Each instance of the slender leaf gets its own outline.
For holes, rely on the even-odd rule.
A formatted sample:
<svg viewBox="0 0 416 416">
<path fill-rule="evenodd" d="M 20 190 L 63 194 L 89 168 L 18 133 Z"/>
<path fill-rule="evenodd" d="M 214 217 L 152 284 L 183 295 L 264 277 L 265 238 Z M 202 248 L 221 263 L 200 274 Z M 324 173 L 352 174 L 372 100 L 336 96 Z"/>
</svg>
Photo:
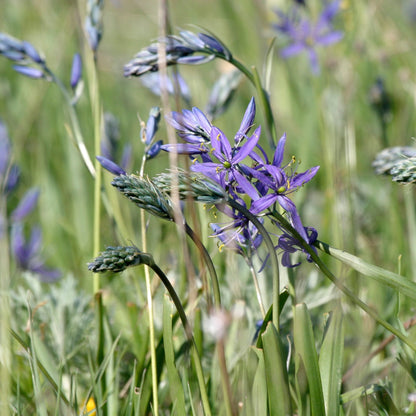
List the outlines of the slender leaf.
<svg viewBox="0 0 416 416">
<path fill-rule="evenodd" d="M 270 322 L 267 327 L 265 332 L 261 335 L 263 344 L 263 348 L 265 372 L 267 386 L 269 409 L 269 414 L 274 415 L 292 415 L 288 376 L 285 363 L 286 359 L 278 333 L 272 322 Z"/>
<path fill-rule="evenodd" d="M 364 275 L 378 282 L 386 285 L 415 300 L 416 300 L 416 283 L 403 276 L 389 271 L 377 266 L 371 264 L 347 252 L 329 246 L 328 244 L 318 241 L 316 244 L 317 247 L 328 254 L 346 264 Z"/>
<path fill-rule="evenodd" d="M 341 398 L 340 397 L 342 377 L 342 364 L 344 340 L 344 334 L 342 314 L 339 307 L 330 316 L 327 326 L 327 330 L 320 350 L 319 361 L 325 405 L 327 415 L 339 416 Z"/>
<path fill-rule="evenodd" d="M 264 355 L 262 350 L 253 347 L 251 351 L 257 356 L 257 360 L 258 362 L 256 371 L 254 377 L 252 391 L 252 401 L 251 399 L 254 414 L 258 416 L 268 416 L 267 399 L 267 386 L 265 374 Z"/>
<path fill-rule="evenodd" d="M 310 399 L 311 416 L 321 416 L 326 414 L 322 388 L 322 383 L 318 363 L 318 359 L 312 327 L 312 325 L 308 310 L 305 304 L 299 304 L 294 307 L 294 345 L 296 353 L 296 358 L 300 360 L 299 364 L 304 366 L 305 375 Z"/>
</svg>

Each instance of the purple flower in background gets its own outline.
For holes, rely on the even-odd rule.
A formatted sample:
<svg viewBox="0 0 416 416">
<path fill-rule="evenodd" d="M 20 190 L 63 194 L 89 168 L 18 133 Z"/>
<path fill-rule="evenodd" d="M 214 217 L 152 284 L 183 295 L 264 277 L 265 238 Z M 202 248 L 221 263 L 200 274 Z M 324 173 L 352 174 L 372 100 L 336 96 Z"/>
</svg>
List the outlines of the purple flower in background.
<svg viewBox="0 0 416 416">
<path fill-rule="evenodd" d="M 290 254 L 300 251 L 306 253 L 308 263 L 313 261 L 310 255 L 302 246 L 298 239 L 284 232 L 279 238 L 278 243 L 278 247 L 283 251 L 282 260 L 282 265 L 286 267 L 296 267 L 301 263 L 292 264 L 290 258 Z M 304 227 L 304 234 L 307 238 L 303 237 L 306 242 L 310 245 L 316 253 L 316 250 L 313 244 L 317 239 L 318 234 L 315 228 L 309 227 Z"/>
<path fill-rule="evenodd" d="M 31 188 L 24 196 L 19 203 L 15 210 L 11 213 L 11 218 L 13 222 L 20 222 L 34 210 L 36 206 L 39 196 L 39 188 Z"/>
<path fill-rule="evenodd" d="M 149 72 L 140 77 L 142 84 L 156 95 L 161 97 L 162 85 L 166 88 L 168 94 L 173 95 L 177 92 L 184 100 L 185 102 L 189 104 L 191 100 L 191 96 L 189 88 L 183 77 L 182 77 L 178 71 L 173 72 L 164 79 L 163 80 L 158 72 Z"/>
<path fill-rule="evenodd" d="M 5 186 L 5 193 L 9 193 L 16 189 L 20 179 L 20 168 L 15 164 L 13 164 L 8 172 L 7 178 Z"/>
<path fill-rule="evenodd" d="M 126 171 L 123 169 L 121 167 L 111 160 L 105 157 L 101 156 L 96 156 L 96 158 L 104 169 L 117 176 L 122 175 L 126 175 Z"/>
<path fill-rule="evenodd" d="M 149 112 L 149 117 L 145 126 L 142 130 L 141 132 L 141 136 L 143 140 L 146 145 L 150 145 L 154 137 L 156 132 L 157 132 L 160 120 L 160 108 L 158 107 L 152 107 Z"/>
<path fill-rule="evenodd" d="M 209 144 L 211 136 L 212 125 L 202 111 L 195 107 L 191 111 L 184 109 L 182 113 L 174 112 L 165 116 L 166 120 L 176 129 L 178 136 L 182 138 L 186 143 L 168 144 L 161 145 L 161 149 L 168 152 L 176 152 L 180 154 L 193 155 L 201 155 L 207 153 L 209 150 Z"/>
<path fill-rule="evenodd" d="M 71 89 L 75 89 L 82 77 L 82 61 L 81 57 L 79 53 L 75 53 L 73 58 L 72 65 L 70 81 Z"/>
<path fill-rule="evenodd" d="M 85 28 L 89 42 L 91 48 L 93 52 L 96 52 L 102 37 L 103 31 L 103 12 L 104 0 L 87 0 L 87 14 L 85 24 Z"/>
<path fill-rule="evenodd" d="M 276 13 L 280 19 L 279 23 L 273 25 L 275 30 L 286 35 L 292 41 L 289 45 L 280 50 L 281 57 L 285 59 L 304 52 L 308 54 L 311 67 L 313 73 L 318 75 L 319 71 L 318 55 L 317 57 L 316 47 L 321 46 L 327 46 L 335 43 L 341 40 L 343 36 L 343 32 L 334 30 L 332 26 L 332 21 L 339 10 L 340 0 L 335 0 L 327 5 L 319 16 L 318 20 L 314 23 L 307 19 L 299 19 L 294 15 L 290 16 L 278 11 Z"/>
<path fill-rule="evenodd" d="M 35 273 L 39 275 L 41 281 L 46 282 L 54 282 L 61 276 L 61 272 L 56 269 L 51 269 L 46 267 L 44 262 L 40 255 L 40 250 L 42 242 L 42 235 L 39 227 L 32 228 L 29 240 L 27 242 L 24 233 L 23 224 L 17 223 L 12 225 L 11 240 L 11 244 L 12 252 L 17 264 L 21 269 Z"/>
<path fill-rule="evenodd" d="M 3 178 L 7 171 L 10 161 L 11 146 L 9 137 L 7 129 L 3 122 L 0 119 L 0 186 L 2 177 Z"/>
<path fill-rule="evenodd" d="M 13 68 L 15 71 L 30 78 L 37 79 L 44 78 L 44 72 L 40 69 L 27 66 L 19 65 L 14 65 Z"/>
</svg>

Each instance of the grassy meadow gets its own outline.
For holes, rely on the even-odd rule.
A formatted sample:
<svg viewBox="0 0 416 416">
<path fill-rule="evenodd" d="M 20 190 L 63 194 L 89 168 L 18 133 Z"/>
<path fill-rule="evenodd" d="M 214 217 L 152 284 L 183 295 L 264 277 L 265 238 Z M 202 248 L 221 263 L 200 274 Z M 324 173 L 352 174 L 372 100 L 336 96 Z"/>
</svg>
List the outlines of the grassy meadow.
<svg viewBox="0 0 416 416">
<path fill-rule="evenodd" d="M 372 164 L 381 150 L 399 146 L 414 147 L 416 120 L 416 2 L 412 0 L 342 0 L 330 24 L 343 35 L 339 41 L 324 46 L 315 40 L 320 72 L 313 73 L 307 51 L 285 58 L 280 53 L 291 40 L 272 26 L 279 21 L 275 9 L 290 14 L 295 8 L 302 17 L 315 23 L 328 3 L 321 0 L 268 0 L 159 1 L 106 0 L 101 10 L 93 0 L 64 1 L 40 0 L 33 2 L 1 0 L 0 32 L 34 45 L 56 78 L 25 76 L 12 68 L 20 61 L 8 59 L 0 36 L 0 123 L 0 141 L 8 138 L 11 150 L 2 172 L 0 155 L 0 414 L 8 415 L 305 415 L 416 415 L 416 208 L 414 183 L 396 183 L 389 174 L 377 175 Z M 95 157 L 101 154 L 106 120 L 116 120 L 114 161 L 120 165 L 124 148 L 131 145 L 124 169 L 144 181 L 178 166 L 188 170 L 193 164 L 187 156 L 162 151 L 151 159 L 142 135 L 152 107 L 159 106 L 162 114 L 155 138 L 166 144 L 179 139 L 164 115 L 196 107 L 205 113 L 214 83 L 236 66 L 214 49 L 215 60 L 199 65 L 170 65 L 170 74 L 177 70 L 189 86 L 190 99 L 183 99 L 176 84 L 174 94 L 155 94 L 143 85 L 139 76 L 124 77 L 123 68 L 140 51 L 167 34 L 177 34 L 182 30 L 208 34 L 220 40 L 246 70 L 230 92 L 231 81 L 222 85 L 221 92 L 229 95 L 223 112 L 210 121 L 233 141 L 252 96 L 257 103 L 253 129 L 262 125 L 259 143 L 272 161 L 278 139 L 286 132 L 287 138 L 283 162 L 300 172 L 321 166 L 312 180 L 290 194 L 304 225 L 318 230 L 318 242 L 300 242 L 290 259 L 301 264 L 292 268 L 282 266 L 282 245 L 276 250 L 278 266 L 268 245 L 241 253 L 212 236 L 211 224 L 231 221 L 213 202 L 197 203 L 189 197 L 179 205 L 179 192 L 162 190 L 161 195 L 172 205 L 174 213 L 168 222 L 128 201 L 111 183 L 115 175 L 102 168 Z M 59 270 L 60 277 L 48 283 L 32 266 L 19 264 L 12 235 L 17 225 L 15 210 L 28 190 L 35 187 L 40 191 L 36 206 L 20 221 L 27 239 L 35 225 L 43 231 L 39 254 L 48 269 Z M 87 266 L 108 247 L 136 247 L 136 265 L 122 272 L 92 273 Z M 292 216 L 277 204 L 256 218 L 262 220 L 273 248 L 283 232 L 298 238 Z M 95 5 L 95 15 L 102 26 L 102 38 L 93 54 L 84 28 L 89 6 Z M 74 53 L 82 58 L 82 78 L 72 90 L 70 86 Z M 21 170 L 18 184 L 10 192 L 5 184 L 14 164 Z M 187 237 L 182 214 L 201 243 Z M 250 198 L 246 194 L 241 201 L 249 206 Z M 250 177 L 258 192 L 261 185 Z M 151 253 L 151 261 L 140 252 Z"/>
</svg>

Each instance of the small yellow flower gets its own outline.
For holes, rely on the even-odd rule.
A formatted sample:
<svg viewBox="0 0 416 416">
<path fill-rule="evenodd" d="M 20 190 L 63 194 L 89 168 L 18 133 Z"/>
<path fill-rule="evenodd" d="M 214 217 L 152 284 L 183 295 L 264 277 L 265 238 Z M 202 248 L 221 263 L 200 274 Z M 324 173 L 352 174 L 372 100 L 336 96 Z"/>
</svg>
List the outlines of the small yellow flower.
<svg viewBox="0 0 416 416">
<path fill-rule="evenodd" d="M 85 408 L 83 415 L 88 416 L 96 416 L 96 404 L 94 399 L 92 398 L 94 397 L 90 397 L 85 405 L 84 404 Z"/>
</svg>

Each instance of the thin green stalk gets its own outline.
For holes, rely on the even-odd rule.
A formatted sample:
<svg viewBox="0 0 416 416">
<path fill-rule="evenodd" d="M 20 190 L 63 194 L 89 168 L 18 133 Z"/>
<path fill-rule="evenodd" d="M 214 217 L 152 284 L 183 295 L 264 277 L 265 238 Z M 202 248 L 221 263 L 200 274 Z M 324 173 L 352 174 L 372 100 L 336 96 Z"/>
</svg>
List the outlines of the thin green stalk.
<svg viewBox="0 0 416 416">
<path fill-rule="evenodd" d="M 159 414 L 155 411 L 159 408 L 158 399 L 158 392 L 157 369 L 156 344 L 155 341 L 154 318 L 153 304 L 153 300 L 150 277 L 149 268 L 145 265 L 145 278 L 148 312 L 149 330 L 151 363 L 152 379 L 153 408 L 156 415 Z M 141 222 L 142 246 L 144 251 L 147 251 L 146 229 L 145 218 L 145 213 L 143 209 L 142 209 L 140 214 Z"/>
<path fill-rule="evenodd" d="M 247 209 L 232 199 L 228 199 L 227 201 L 229 205 L 243 214 L 258 230 L 262 236 L 269 252 L 270 260 L 272 264 L 273 278 L 273 316 L 272 320 L 275 327 L 279 333 L 279 322 L 280 318 L 279 307 L 279 294 L 280 290 L 279 271 L 279 266 L 278 262 L 275 248 L 271 239 L 267 231 L 261 222 Z"/>
<path fill-rule="evenodd" d="M 413 350 L 416 351 L 416 345 L 411 342 L 406 336 L 387 322 L 378 316 L 376 312 L 372 309 L 339 281 L 326 266 L 313 249 L 300 235 L 282 215 L 275 210 L 271 213 L 278 221 L 281 226 L 294 237 L 298 240 L 303 249 L 309 254 L 314 262 L 324 275 L 326 275 L 335 285 L 341 291 L 354 303 L 358 306 L 370 316 L 379 324 L 393 334 L 407 345 Z"/>
<path fill-rule="evenodd" d="M 255 286 L 256 294 L 260 309 L 261 311 L 263 321 L 265 319 L 266 313 L 263 302 L 257 275 L 255 270 L 251 261 L 251 259 L 247 258 L 246 261 L 249 267 L 251 274 L 252 274 L 253 282 Z"/>
<path fill-rule="evenodd" d="M 173 302 L 174 303 L 188 339 L 191 343 L 191 352 L 194 363 L 196 374 L 201 395 L 202 405 L 206 416 L 211 416 L 211 411 L 203 373 L 201 361 L 198 352 L 196 343 L 192 331 L 181 302 L 175 290 L 167 277 L 159 267 L 151 260 L 148 264 L 158 276 L 167 290 Z"/>
<path fill-rule="evenodd" d="M 185 231 L 188 235 L 193 241 L 199 250 L 205 262 L 211 277 L 211 281 L 213 289 L 214 297 L 215 307 L 219 309 L 221 308 L 221 300 L 219 284 L 218 277 L 214 266 L 211 258 L 206 248 L 201 241 L 198 236 L 189 225 L 185 222 Z M 206 302 L 211 302 L 208 298 Z"/>
<path fill-rule="evenodd" d="M 229 375 L 227 368 L 225 354 L 225 350 L 224 339 L 220 339 L 217 343 L 217 349 L 219 361 L 220 373 L 221 371 L 222 388 L 224 396 L 225 404 L 225 412 L 226 416 L 236 416 L 237 412 L 234 404 L 233 404 L 231 388 L 230 380 Z"/>
<path fill-rule="evenodd" d="M 7 217 L 6 212 L 6 199 L 3 195 L 0 199 L 0 216 L 3 220 L 2 226 L 4 230 L 0 230 L 0 272 L 1 276 L 0 283 L 0 337 L 2 345 L 2 365 L 0 365 L 0 382 L 2 387 L 0 389 L 0 414 L 8 414 L 11 396 L 11 382 L 12 358 L 9 331 L 11 313 L 9 297 L 10 289 L 10 260 Z M 1 194 L 4 189 L 0 189 Z"/>
<path fill-rule="evenodd" d="M 145 280 L 148 311 L 150 352 L 151 358 L 152 384 L 153 406 L 156 415 L 157 415 L 159 406 L 158 401 L 158 392 L 157 369 L 156 343 L 155 338 L 154 322 L 153 299 L 149 269 L 145 264 L 144 272 L 145 270 Z M 145 212 L 142 208 L 140 214 L 141 231 L 142 247 L 145 252 L 147 252 L 147 240 L 146 227 Z M 146 160 L 145 154 L 143 156 L 140 171 L 140 176 L 143 177 Z"/>
<path fill-rule="evenodd" d="M 269 97 L 267 93 L 263 87 L 257 70 L 253 65 L 252 72 L 245 67 L 242 63 L 233 57 L 228 61 L 245 75 L 253 85 L 256 88 L 260 101 L 266 120 L 267 135 L 270 143 L 271 147 L 274 148 L 277 142 L 277 135 L 276 128 L 270 102 Z"/>
<path fill-rule="evenodd" d="M 84 162 L 92 177 L 95 177 L 95 168 L 93 163 L 90 157 L 83 138 L 79 124 L 78 118 L 76 114 L 74 106 L 66 88 L 60 80 L 53 73 L 47 66 L 44 66 L 44 70 L 51 78 L 53 82 L 57 85 L 63 96 L 66 102 L 71 123 L 73 137 L 76 142 L 79 151 Z"/>
<path fill-rule="evenodd" d="M 90 72 L 89 70 L 90 88 L 90 98 L 94 123 L 94 150 L 95 154 L 100 154 L 101 132 L 101 110 L 99 96 L 98 83 L 95 62 L 92 55 L 89 64 Z M 102 169 L 97 159 L 95 159 L 95 170 L 94 193 L 94 211 L 93 216 L 94 220 L 93 225 L 93 250 L 94 256 L 98 255 L 100 248 L 100 228 L 101 195 Z M 93 289 L 94 293 L 98 292 L 100 288 L 100 279 L 96 274 L 93 281 Z"/>
</svg>

